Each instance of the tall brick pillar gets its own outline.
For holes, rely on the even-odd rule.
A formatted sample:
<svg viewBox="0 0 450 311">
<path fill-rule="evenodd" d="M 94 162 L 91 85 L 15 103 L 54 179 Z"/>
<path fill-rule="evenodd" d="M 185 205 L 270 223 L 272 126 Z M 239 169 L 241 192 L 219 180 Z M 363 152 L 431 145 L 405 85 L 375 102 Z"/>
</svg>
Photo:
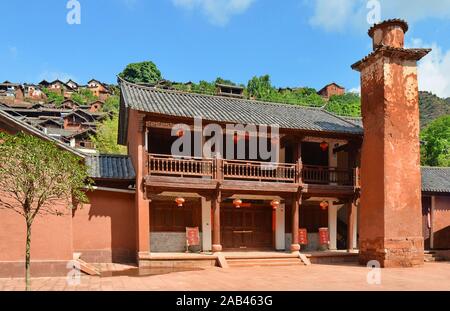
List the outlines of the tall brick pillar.
<svg viewBox="0 0 450 311">
<path fill-rule="evenodd" d="M 395 19 L 376 24 L 368 32 L 373 41 L 374 52 L 351 67 L 361 73 L 361 86 L 362 110 L 365 136 L 362 149 L 360 219 L 360 263 L 365 264 L 373 259 L 379 261 L 382 267 L 410 267 L 423 265 L 424 257 L 424 250 L 421 226 L 421 187 L 419 126 L 419 104 L 417 70 L 417 61 L 429 53 L 430 49 L 404 49 L 404 36 L 408 29 L 407 22 Z"/>
</svg>

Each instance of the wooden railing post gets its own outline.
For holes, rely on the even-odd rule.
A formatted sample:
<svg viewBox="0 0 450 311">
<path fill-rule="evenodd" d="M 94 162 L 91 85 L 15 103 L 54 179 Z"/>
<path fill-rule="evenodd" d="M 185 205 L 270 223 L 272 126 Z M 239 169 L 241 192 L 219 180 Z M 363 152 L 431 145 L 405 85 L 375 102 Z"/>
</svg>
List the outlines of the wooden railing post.
<svg viewBox="0 0 450 311">
<path fill-rule="evenodd" d="M 353 184 L 354 182 L 354 187 L 356 188 L 360 188 L 360 171 L 359 167 L 356 167 L 354 170 L 353 179 L 354 177 Z"/>
<path fill-rule="evenodd" d="M 224 178 L 223 173 L 224 165 L 224 161 L 220 153 L 217 153 L 215 159 L 215 179 L 222 181 Z"/>
<path fill-rule="evenodd" d="M 303 171 L 303 165 L 302 160 L 303 159 L 299 158 L 297 163 L 296 170 L 296 178 L 295 182 L 299 184 L 303 183 L 303 175 L 302 177 Z"/>
</svg>

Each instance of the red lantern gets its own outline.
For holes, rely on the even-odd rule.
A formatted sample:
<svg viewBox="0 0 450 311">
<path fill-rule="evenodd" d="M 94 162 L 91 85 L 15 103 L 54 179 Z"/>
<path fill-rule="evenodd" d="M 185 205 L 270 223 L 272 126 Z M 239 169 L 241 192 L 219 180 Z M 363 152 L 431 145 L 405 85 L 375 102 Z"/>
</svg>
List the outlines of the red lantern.
<svg viewBox="0 0 450 311">
<path fill-rule="evenodd" d="M 271 205 L 274 210 L 278 209 L 280 205 L 280 201 L 278 200 L 273 200 L 271 203 Z"/>
<path fill-rule="evenodd" d="M 183 208 L 183 206 L 186 201 L 185 199 L 180 197 L 181 198 L 178 198 L 174 201 L 178 204 L 176 205 L 181 208 L 182 206 Z"/>
<path fill-rule="evenodd" d="M 320 145 L 320 147 L 324 153 L 325 152 L 328 150 L 329 145 L 328 143 L 324 141 L 324 143 L 323 141 Z"/>
<path fill-rule="evenodd" d="M 239 208 L 241 207 L 243 203 L 242 200 L 238 199 L 235 199 L 233 202 L 233 204 L 235 208 Z"/>
<path fill-rule="evenodd" d="M 329 203 L 326 201 L 324 201 L 320 203 L 320 206 L 322 210 L 326 210 L 329 206 Z"/>
</svg>

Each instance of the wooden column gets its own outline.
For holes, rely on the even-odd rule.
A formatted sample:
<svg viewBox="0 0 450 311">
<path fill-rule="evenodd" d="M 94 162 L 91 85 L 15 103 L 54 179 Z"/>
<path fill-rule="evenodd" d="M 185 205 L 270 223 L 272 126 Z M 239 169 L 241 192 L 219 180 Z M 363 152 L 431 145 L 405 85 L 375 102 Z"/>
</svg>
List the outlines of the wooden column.
<svg viewBox="0 0 450 311">
<path fill-rule="evenodd" d="M 136 139 L 135 168 L 136 166 L 136 193 L 135 197 L 136 219 L 136 239 L 138 258 L 141 255 L 149 254 L 151 250 L 150 247 L 150 205 L 145 192 L 145 177 L 148 173 L 148 162 L 147 153 L 145 149 L 145 130 L 143 124 L 143 116 L 138 116 L 137 118 L 139 123 L 138 130 L 138 136 Z"/>
<path fill-rule="evenodd" d="M 353 250 L 354 230 L 355 225 L 356 205 L 356 199 L 355 199 L 350 202 L 350 204 L 348 208 L 348 217 L 347 224 L 348 222 L 347 237 L 347 248 L 348 252 L 352 251 Z"/>
<path fill-rule="evenodd" d="M 291 250 L 292 252 L 296 252 L 300 251 L 299 236 L 299 211 L 302 197 L 301 194 L 294 194 L 293 198 L 292 207 L 292 237 Z"/>
<path fill-rule="evenodd" d="M 212 241 L 213 244 L 212 247 L 213 252 L 222 252 L 221 237 L 220 215 L 221 211 L 220 210 L 220 192 L 213 196 L 212 201 L 213 224 Z"/>
</svg>

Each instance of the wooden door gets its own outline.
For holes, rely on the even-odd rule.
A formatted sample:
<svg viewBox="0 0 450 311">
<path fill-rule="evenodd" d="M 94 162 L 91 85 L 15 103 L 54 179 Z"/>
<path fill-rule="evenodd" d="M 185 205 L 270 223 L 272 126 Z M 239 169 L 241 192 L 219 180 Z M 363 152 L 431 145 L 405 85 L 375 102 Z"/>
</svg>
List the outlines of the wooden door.
<svg viewBox="0 0 450 311">
<path fill-rule="evenodd" d="M 273 240 L 272 217 L 273 212 L 270 206 L 256 206 L 236 208 L 230 205 L 225 205 L 221 207 L 221 224 L 222 242 L 224 249 L 237 250 L 273 249 Z"/>
</svg>

